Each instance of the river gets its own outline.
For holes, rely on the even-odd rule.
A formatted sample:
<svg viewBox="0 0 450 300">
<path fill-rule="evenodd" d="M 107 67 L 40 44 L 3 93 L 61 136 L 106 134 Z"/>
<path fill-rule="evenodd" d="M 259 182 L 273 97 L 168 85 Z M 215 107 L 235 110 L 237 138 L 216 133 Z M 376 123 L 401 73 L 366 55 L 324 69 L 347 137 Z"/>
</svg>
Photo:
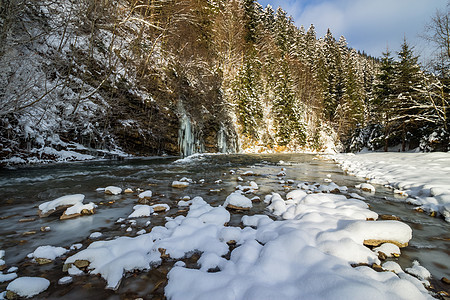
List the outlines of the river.
<svg viewBox="0 0 450 300">
<path fill-rule="evenodd" d="M 165 217 L 180 214 L 177 203 L 184 196 L 200 196 L 213 206 L 221 205 L 239 183 L 237 179 L 240 175 L 246 182 L 249 178 L 241 176 L 244 171 L 252 171 L 257 175 L 251 177 L 260 187 L 257 195 L 262 199 L 273 191 L 284 195 L 289 188 L 287 184 L 281 184 L 276 174 L 284 167 L 287 175 L 284 179 L 295 181 L 289 185 L 292 189 L 300 182 L 323 182 L 328 177 L 340 186 L 345 185 L 350 191 L 362 195 L 373 210 L 380 214 L 396 215 L 413 228 L 413 238 L 408 247 L 402 249 L 402 254 L 398 261 L 403 268 L 409 267 L 416 258 L 438 280 L 442 277 L 450 278 L 450 224 L 439 218 L 434 218 L 414 211 L 413 207 L 396 199 L 391 190 L 378 186 L 375 194 L 364 193 L 353 187 L 363 180 L 347 175 L 333 162 L 307 154 L 275 154 L 271 155 L 204 155 L 181 161 L 173 157 L 142 158 L 119 161 L 96 161 L 62 164 L 43 165 L 0 170 L 0 192 L 2 196 L 0 222 L 0 249 L 6 251 L 5 261 L 7 266 L 19 266 L 18 276 L 43 276 L 51 280 L 52 286 L 41 296 L 47 298 L 106 298 L 110 299 L 139 297 L 150 298 L 162 298 L 168 264 L 149 272 L 138 272 L 127 277 L 116 292 L 104 290 L 104 281 L 98 277 L 84 276 L 75 279 L 74 283 L 63 287 L 56 285 L 57 280 L 67 274 L 62 272 L 63 257 L 48 265 L 40 266 L 33 263 L 26 256 L 42 245 L 62 246 L 67 248 L 76 243 L 87 245 L 91 241 L 87 238 L 93 232 L 99 231 L 103 233 L 102 240 L 124 235 L 135 236 L 137 231 L 145 227 L 145 222 L 150 218 L 141 218 L 130 233 L 115 220 L 125 218 L 133 211 L 132 207 L 137 203 L 137 194 L 106 195 L 96 189 L 111 185 L 133 189 L 152 190 L 155 202 L 168 204 L 171 208 L 168 212 L 151 217 L 151 225 L 146 229 L 165 224 Z M 37 215 L 37 205 L 61 196 L 80 192 L 86 196 L 84 203 L 93 202 L 99 205 L 94 215 L 61 221 L 56 215 L 41 219 Z M 171 188 L 171 182 L 183 177 L 191 178 L 195 183 L 184 189 Z M 254 205 L 249 214 L 268 214 L 262 201 Z M 232 213 L 231 225 L 239 226 L 242 213 Z M 7 283 L 1 283 L 0 290 L 5 290 Z M 50 231 L 40 231 L 41 227 L 50 227 Z"/>
</svg>

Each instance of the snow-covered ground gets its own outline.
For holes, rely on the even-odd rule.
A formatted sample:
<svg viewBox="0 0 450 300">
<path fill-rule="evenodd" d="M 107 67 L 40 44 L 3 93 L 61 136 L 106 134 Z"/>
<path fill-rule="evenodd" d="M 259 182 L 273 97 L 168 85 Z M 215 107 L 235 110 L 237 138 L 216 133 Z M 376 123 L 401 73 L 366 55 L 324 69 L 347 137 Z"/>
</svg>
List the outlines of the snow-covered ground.
<svg viewBox="0 0 450 300">
<path fill-rule="evenodd" d="M 386 185 L 394 189 L 394 192 L 400 199 L 417 206 L 430 214 L 440 214 L 450 223 L 450 153 L 437 152 L 433 153 L 400 153 L 394 152 L 380 153 L 343 154 L 337 154 L 330 157 L 340 164 L 342 168 L 350 174 L 366 179 L 369 183 Z"/>
<path fill-rule="evenodd" d="M 426 277 L 413 276 L 404 272 L 399 265 L 391 261 L 384 268 L 378 256 L 378 251 L 371 250 L 367 243 L 406 245 L 411 238 L 411 227 L 399 221 L 367 221 L 377 219 L 378 215 L 368 209 L 368 205 L 360 200 L 330 193 L 314 193 L 299 189 L 287 194 L 286 200 L 276 193 L 267 196 L 265 202 L 276 207 L 272 210 L 279 212 L 280 218 L 276 222 L 266 215 L 242 216 L 243 228 L 228 226 L 231 214 L 223 206 L 213 207 L 199 197 L 185 202 L 190 205 L 187 216 L 167 217 L 165 226 L 155 226 L 150 232 L 133 237 L 120 237 L 114 240 L 93 242 L 88 248 L 68 257 L 65 262 L 67 271 L 76 268 L 77 262 L 89 262 L 88 273 L 101 275 L 107 282 L 107 288 L 117 289 L 125 273 L 137 270 L 148 270 L 161 264 L 162 260 L 168 259 L 174 261 L 174 266 L 168 274 L 168 283 L 164 291 L 168 299 L 368 299 L 432 299 L 423 285 L 429 285 Z M 182 260 L 195 252 L 201 253 L 198 263 L 199 268 L 189 268 Z M 421 266 L 416 262 L 409 272 L 413 274 Z M 387 272 L 375 272 L 374 265 Z"/>
</svg>

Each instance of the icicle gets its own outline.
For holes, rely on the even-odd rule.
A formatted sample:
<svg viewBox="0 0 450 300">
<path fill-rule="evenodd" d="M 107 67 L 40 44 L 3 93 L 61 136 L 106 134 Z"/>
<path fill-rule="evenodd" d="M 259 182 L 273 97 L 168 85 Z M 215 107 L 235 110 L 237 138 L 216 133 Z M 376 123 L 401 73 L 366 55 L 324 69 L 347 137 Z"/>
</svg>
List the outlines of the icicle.
<svg viewBox="0 0 450 300">
<path fill-rule="evenodd" d="M 180 125 L 178 143 L 179 143 L 180 151 L 183 156 L 188 156 L 193 154 L 195 149 L 195 138 L 193 133 L 191 121 L 187 115 L 183 114 L 181 118 Z"/>
<path fill-rule="evenodd" d="M 218 152 L 223 153 L 236 153 L 238 152 L 237 139 L 235 135 L 231 135 L 227 134 L 227 129 L 222 123 L 219 130 L 217 133 L 217 144 Z"/>
<path fill-rule="evenodd" d="M 225 131 L 225 130 L 222 125 L 217 133 L 217 141 L 218 151 L 221 153 L 228 153 L 227 142 L 227 137 Z"/>
<path fill-rule="evenodd" d="M 201 140 L 198 132 L 196 131 L 195 124 L 193 124 L 190 118 L 186 113 L 181 103 L 180 102 L 178 109 L 181 115 L 180 122 L 180 127 L 179 131 L 178 142 L 180 150 L 180 154 L 184 157 L 191 155 L 195 153 L 200 153 L 204 152 L 204 146 Z"/>
</svg>

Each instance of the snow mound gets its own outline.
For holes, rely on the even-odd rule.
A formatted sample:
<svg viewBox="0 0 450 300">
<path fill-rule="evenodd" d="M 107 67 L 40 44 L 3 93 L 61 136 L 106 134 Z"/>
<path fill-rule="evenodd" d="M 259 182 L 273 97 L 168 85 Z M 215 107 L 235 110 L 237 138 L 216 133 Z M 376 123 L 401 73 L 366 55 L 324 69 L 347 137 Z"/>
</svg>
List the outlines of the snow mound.
<svg viewBox="0 0 450 300">
<path fill-rule="evenodd" d="M 17 278 L 17 274 L 15 273 L 10 273 L 6 274 L 0 273 L 0 283 L 10 281 L 16 278 Z"/>
<path fill-rule="evenodd" d="M 405 271 L 410 274 L 415 276 L 420 279 L 423 280 L 429 279 L 431 276 L 430 272 L 427 269 L 420 265 L 418 261 L 416 260 L 414 261 L 413 262 L 413 266 L 410 268 L 406 268 Z"/>
<path fill-rule="evenodd" d="M 48 245 L 46 246 L 41 246 L 36 249 L 30 256 L 34 258 L 42 258 L 50 260 L 53 260 L 58 257 L 63 255 L 69 251 L 69 250 L 66 249 L 62 247 L 56 247 Z"/>
<path fill-rule="evenodd" d="M 226 199 L 223 205 L 224 207 L 238 209 L 250 209 L 252 206 L 252 201 L 241 193 L 241 191 L 237 191 L 232 193 L 226 198 Z"/>
<path fill-rule="evenodd" d="M 9 283 L 6 289 L 20 296 L 20 297 L 24 297 L 28 298 L 36 295 L 46 290 L 50 286 L 50 281 L 44 278 L 36 277 L 20 277 Z"/>
</svg>

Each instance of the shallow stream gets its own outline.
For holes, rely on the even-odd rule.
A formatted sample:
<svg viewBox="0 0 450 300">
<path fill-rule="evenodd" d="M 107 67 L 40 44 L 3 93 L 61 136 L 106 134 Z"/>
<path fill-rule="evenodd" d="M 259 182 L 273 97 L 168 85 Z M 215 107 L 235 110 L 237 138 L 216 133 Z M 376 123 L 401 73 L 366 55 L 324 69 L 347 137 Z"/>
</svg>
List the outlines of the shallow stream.
<svg viewBox="0 0 450 300">
<path fill-rule="evenodd" d="M 417 259 L 438 280 L 442 277 L 450 278 L 450 224 L 439 218 L 434 218 L 414 211 L 412 206 L 405 204 L 388 189 L 378 185 L 375 195 L 363 192 L 352 187 L 364 180 L 346 174 L 333 162 L 306 154 L 278 154 L 274 155 L 204 155 L 180 161 L 175 158 L 158 158 L 132 159 L 121 161 L 98 161 L 38 166 L 0 170 L 1 213 L 0 218 L 0 249 L 7 251 L 5 259 L 7 267 L 18 266 L 18 276 L 44 276 L 52 282 L 49 290 L 38 296 L 44 298 L 91 299 L 96 298 L 110 299 L 143 297 L 147 299 L 162 298 L 166 272 L 171 266 L 164 264 L 157 269 L 147 272 L 137 272 L 126 277 L 117 292 L 104 290 L 104 282 L 101 278 L 90 276 L 77 277 L 71 285 L 59 286 L 56 281 L 67 274 L 62 272 L 63 257 L 45 266 L 38 266 L 25 256 L 39 246 L 46 245 L 68 247 L 76 243 L 83 243 L 84 247 L 93 241 L 87 238 L 92 232 L 101 231 L 103 240 L 125 235 L 134 236 L 142 228 L 149 230 L 154 226 L 163 225 L 167 216 L 182 214 L 177 207 L 177 203 L 183 196 L 200 196 L 213 206 L 221 205 L 238 184 L 243 184 L 237 180 L 240 175 L 245 181 L 254 180 L 260 187 L 256 195 L 263 199 L 265 195 L 275 191 L 282 195 L 302 181 L 323 183 L 329 176 L 336 184 L 348 186 L 350 192 L 355 192 L 365 197 L 373 210 L 380 214 L 396 215 L 413 228 L 413 238 L 408 247 L 402 249 L 402 254 L 398 261 L 403 268 L 411 266 L 413 260 Z M 133 207 L 137 202 L 137 193 L 112 196 L 95 190 L 110 185 L 126 188 L 149 190 L 153 192 L 152 201 L 168 204 L 171 208 L 168 212 L 146 218 L 139 218 L 130 233 L 125 230 L 130 226 L 122 226 L 115 220 L 128 217 L 133 211 Z M 64 195 L 80 193 L 86 195 L 84 203 L 93 202 L 99 206 L 94 215 L 61 221 L 56 215 L 41 219 L 37 215 L 37 205 Z M 184 189 L 171 188 L 171 182 L 183 177 L 191 178 L 194 182 Z M 249 214 L 268 214 L 262 201 L 254 205 Z M 281 184 L 277 175 L 285 167 L 287 175 L 283 180 L 294 180 L 293 184 Z M 238 227 L 243 213 L 234 212 L 230 224 Z M 256 175 L 247 177 L 241 175 L 246 171 L 253 171 Z M 186 260 L 186 264 L 195 264 L 195 256 Z M 1 283 L 0 291 L 5 290 L 7 283 Z M 49 231 L 40 231 L 45 226 L 51 227 Z M 144 225 L 150 219 L 151 225 Z"/>
</svg>

